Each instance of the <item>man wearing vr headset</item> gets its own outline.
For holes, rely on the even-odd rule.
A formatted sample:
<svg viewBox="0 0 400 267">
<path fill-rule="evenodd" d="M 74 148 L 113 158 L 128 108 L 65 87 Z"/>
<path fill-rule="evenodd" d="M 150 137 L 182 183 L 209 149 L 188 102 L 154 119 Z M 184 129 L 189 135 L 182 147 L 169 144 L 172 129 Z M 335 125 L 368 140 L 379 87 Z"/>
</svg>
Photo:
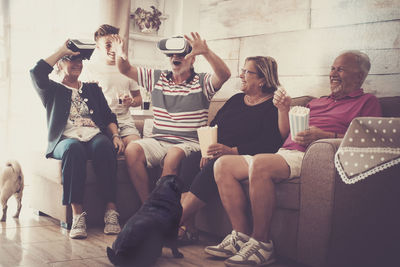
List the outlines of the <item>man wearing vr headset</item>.
<svg viewBox="0 0 400 267">
<path fill-rule="evenodd" d="M 115 36 L 114 43 L 117 54 L 117 63 L 121 73 L 137 81 L 139 85 L 144 87 L 152 96 L 154 119 L 153 134 L 151 138 L 146 138 L 129 143 L 127 149 L 130 153 L 125 153 L 129 174 L 142 202 L 148 198 L 149 192 L 149 182 L 146 168 L 163 164 L 163 171 L 161 177 L 170 174 L 177 174 L 181 159 L 200 149 L 197 136 L 197 128 L 207 125 L 209 104 L 213 96 L 230 76 L 230 71 L 222 59 L 210 50 L 204 39 L 203 41 L 198 33 L 191 33 L 191 37 L 186 36 L 159 41 L 158 48 L 169 57 L 172 71 L 164 71 L 132 66 L 123 53 L 123 42 L 119 36 Z M 212 67 L 214 73 L 195 73 L 193 66 L 196 55 L 203 55 Z M 133 148 L 128 150 L 129 145 Z"/>
</svg>

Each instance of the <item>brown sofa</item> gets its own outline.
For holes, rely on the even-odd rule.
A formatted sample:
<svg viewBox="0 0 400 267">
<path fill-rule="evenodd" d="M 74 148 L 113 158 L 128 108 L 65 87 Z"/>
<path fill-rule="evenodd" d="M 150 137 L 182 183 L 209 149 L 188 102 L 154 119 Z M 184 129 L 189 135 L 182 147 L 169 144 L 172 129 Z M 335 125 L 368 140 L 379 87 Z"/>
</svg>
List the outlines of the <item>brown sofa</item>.
<svg viewBox="0 0 400 267">
<path fill-rule="evenodd" d="M 398 207 L 400 202 L 400 188 L 399 165 L 386 170 L 353 185 L 347 185 L 342 182 L 335 169 L 333 157 L 342 139 L 323 139 L 313 143 L 307 150 L 304 158 L 300 177 L 276 185 L 277 206 L 273 217 L 271 234 L 274 241 L 277 253 L 281 256 L 305 265 L 314 266 L 372 266 L 379 261 L 387 260 L 396 246 L 391 236 L 397 241 L 400 236 L 400 215 Z M 34 192 L 31 202 L 31 207 L 59 220 L 63 226 L 68 227 L 72 220 L 70 208 L 61 205 L 62 186 L 61 181 L 61 162 L 53 159 L 46 159 L 42 156 L 35 158 L 35 168 L 32 185 Z M 230 223 L 219 199 L 213 204 L 200 211 L 196 217 L 196 225 L 200 230 L 223 237 L 232 230 Z M 117 205 L 123 222 L 138 209 L 140 204 L 137 194 L 129 180 L 124 160 L 119 158 L 118 166 Z M 97 195 L 95 180 L 90 162 L 88 162 L 88 177 L 85 191 L 84 208 L 88 213 L 88 224 L 102 224 L 104 209 Z M 400 97 L 387 97 L 379 99 L 385 117 L 400 117 Z M 214 116 L 217 110 L 225 103 L 221 100 L 215 100 L 210 107 L 210 119 Z M 312 97 L 293 98 L 293 105 L 305 105 Z M 153 182 L 159 177 L 160 171 L 152 168 L 149 172 Z M 143 127 L 143 121 L 136 121 L 140 131 Z M 246 183 L 242 185 L 247 188 Z"/>
</svg>

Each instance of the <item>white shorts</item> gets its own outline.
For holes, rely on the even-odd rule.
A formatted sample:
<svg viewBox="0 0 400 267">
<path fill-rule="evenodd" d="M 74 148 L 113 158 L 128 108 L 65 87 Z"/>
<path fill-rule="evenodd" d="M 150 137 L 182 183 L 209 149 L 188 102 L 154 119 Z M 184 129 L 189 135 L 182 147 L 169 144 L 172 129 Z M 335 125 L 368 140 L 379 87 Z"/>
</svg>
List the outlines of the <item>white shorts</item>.
<svg viewBox="0 0 400 267">
<path fill-rule="evenodd" d="M 176 144 L 163 141 L 159 141 L 153 138 L 144 138 L 142 139 L 131 141 L 138 144 L 143 148 L 146 159 L 147 167 L 163 166 L 163 160 L 168 151 L 169 147 L 175 147 L 180 148 L 184 152 L 186 157 L 192 153 L 200 150 L 199 144 L 195 142 L 189 142 L 189 141 L 181 143 Z"/>
<path fill-rule="evenodd" d="M 125 115 L 121 115 L 117 116 L 118 123 L 119 133 L 121 137 L 125 137 L 131 135 L 136 135 L 140 137 L 140 134 L 135 125 L 135 124 L 134 120 L 130 114 L 123 114 Z"/>
<path fill-rule="evenodd" d="M 299 177 L 300 175 L 302 162 L 305 152 L 303 152 L 296 150 L 290 150 L 282 148 L 281 148 L 275 153 L 283 157 L 286 162 L 288 165 L 290 170 L 290 174 L 289 178 Z M 250 167 L 253 161 L 253 156 L 247 155 L 243 155 L 244 158 Z"/>
</svg>

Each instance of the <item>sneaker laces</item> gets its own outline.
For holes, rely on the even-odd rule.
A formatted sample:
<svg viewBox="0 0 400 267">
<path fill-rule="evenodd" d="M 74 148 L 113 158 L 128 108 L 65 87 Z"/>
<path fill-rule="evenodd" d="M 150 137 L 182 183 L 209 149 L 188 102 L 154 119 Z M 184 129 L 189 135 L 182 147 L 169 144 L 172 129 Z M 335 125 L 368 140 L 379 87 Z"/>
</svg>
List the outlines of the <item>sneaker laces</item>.
<svg viewBox="0 0 400 267">
<path fill-rule="evenodd" d="M 79 215 L 78 216 L 74 221 L 75 222 L 72 227 L 74 229 L 81 229 L 86 227 L 85 216 L 86 216 L 86 212 L 84 212 Z"/>
<path fill-rule="evenodd" d="M 228 236 L 220 243 L 218 247 L 225 247 L 231 244 L 233 244 L 234 247 L 235 243 L 236 245 L 237 235 L 233 234 L 231 234 Z"/>
<path fill-rule="evenodd" d="M 237 255 L 242 257 L 243 259 L 247 259 L 250 255 L 254 254 L 259 248 L 259 245 L 254 243 L 247 242 L 242 246 L 241 250 L 237 253 Z"/>
<path fill-rule="evenodd" d="M 115 225 L 118 224 L 118 213 L 115 211 L 110 211 L 107 215 L 105 219 L 105 223 L 107 224 L 111 224 Z"/>
</svg>

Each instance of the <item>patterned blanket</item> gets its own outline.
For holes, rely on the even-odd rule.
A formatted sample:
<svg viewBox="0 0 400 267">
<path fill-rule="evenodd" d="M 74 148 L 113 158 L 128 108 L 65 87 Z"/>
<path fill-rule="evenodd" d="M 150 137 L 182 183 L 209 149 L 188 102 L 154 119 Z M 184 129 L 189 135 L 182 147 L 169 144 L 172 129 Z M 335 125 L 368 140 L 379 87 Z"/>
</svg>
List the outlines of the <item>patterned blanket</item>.
<svg viewBox="0 0 400 267">
<path fill-rule="evenodd" d="M 338 150 L 335 155 L 335 165 L 343 181 L 347 184 L 353 184 L 373 174 L 400 163 L 400 118 L 389 118 L 359 117 L 352 121 L 344 137 Z"/>
</svg>

